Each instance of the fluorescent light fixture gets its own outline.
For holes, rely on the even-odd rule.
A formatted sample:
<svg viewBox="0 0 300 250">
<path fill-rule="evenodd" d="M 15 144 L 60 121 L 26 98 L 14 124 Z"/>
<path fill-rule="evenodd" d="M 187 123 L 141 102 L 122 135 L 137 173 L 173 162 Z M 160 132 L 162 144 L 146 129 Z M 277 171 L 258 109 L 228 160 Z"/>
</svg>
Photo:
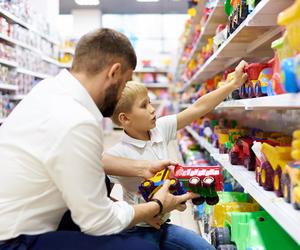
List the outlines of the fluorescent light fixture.
<svg viewBox="0 0 300 250">
<path fill-rule="evenodd" d="M 135 0 L 138 2 L 158 2 L 161 0 Z"/>
<path fill-rule="evenodd" d="M 79 5 L 87 5 L 91 6 L 93 5 L 95 6 L 100 4 L 100 0 L 75 0 L 75 3 Z"/>
</svg>

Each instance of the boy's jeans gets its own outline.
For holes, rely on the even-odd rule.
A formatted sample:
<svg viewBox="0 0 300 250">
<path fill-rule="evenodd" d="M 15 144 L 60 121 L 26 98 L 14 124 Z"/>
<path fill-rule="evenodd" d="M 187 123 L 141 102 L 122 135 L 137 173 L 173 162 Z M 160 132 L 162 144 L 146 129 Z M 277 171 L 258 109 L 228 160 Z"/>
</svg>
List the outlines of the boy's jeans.
<svg viewBox="0 0 300 250">
<path fill-rule="evenodd" d="M 192 231 L 176 225 L 166 223 L 160 226 L 162 227 L 158 230 L 152 227 L 134 227 L 123 232 L 122 234 L 129 235 L 139 236 L 144 239 L 148 240 L 155 244 L 163 250 L 215 250 L 215 248 L 211 245 L 199 235 Z"/>
</svg>

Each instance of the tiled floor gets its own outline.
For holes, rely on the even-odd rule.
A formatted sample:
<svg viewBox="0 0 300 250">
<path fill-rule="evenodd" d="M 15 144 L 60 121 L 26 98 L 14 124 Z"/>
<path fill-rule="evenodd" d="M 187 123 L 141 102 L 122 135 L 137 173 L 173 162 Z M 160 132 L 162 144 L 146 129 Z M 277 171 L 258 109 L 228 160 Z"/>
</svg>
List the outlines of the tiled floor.
<svg viewBox="0 0 300 250">
<path fill-rule="evenodd" d="M 199 233 L 199 229 L 197 224 L 195 220 L 193 218 L 192 208 L 192 204 L 188 202 L 188 207 L 184 212 L 174 211 L 171 214 L 171 220 L 173 224 L 179 225 Z M 105 149 L 110 147 L 117 143 L 119 141 L 121 133 L 120 131 L 113 131 L 112 133 L 105 136 L 104 147 Z M 177 146 L 177 142 L 173 141 L 175 142 L 170 143 L 169 147 L 169 151 L 170 159 L 176 161 L 180 162 L 180 159 L 178 153 Z M 115 185 L 113 190 L 112 192 L 112 196 L 118 199 L 122 199 L 122 189 L 120 185 Z"/>
</svg>

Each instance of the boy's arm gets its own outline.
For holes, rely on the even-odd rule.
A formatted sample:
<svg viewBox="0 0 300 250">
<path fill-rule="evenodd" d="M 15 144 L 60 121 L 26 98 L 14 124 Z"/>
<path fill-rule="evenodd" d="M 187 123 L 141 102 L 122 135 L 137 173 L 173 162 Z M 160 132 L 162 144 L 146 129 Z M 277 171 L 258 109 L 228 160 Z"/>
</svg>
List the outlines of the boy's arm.
<svg viewBox="0 0 300 250">
<path fill-rule="evenodd" d="M 241 61 L 235 70 L 235 77 L 231 81 L 220 88 L 213 91 L 205 95 L 200 98 L 193 104 L 188 108 L 177 115 L 177 130 L 181 129 L 188 125 L 195 120 L 203 116 L 211 111 L 220 103 L 234 90 L 240 87 L 245 82 L 247 78 L 247 74 L 243 73 L 243 68 L 248 64 L 244 61 Z"/>
<path fill-rule="evenodd" d="M 121 176 L 138 177 L 149 178 L 159 171 L 169 166 L 175 164 L 168 160 L 154 161 L 138 160 L 134 160 L 121 157 L 114 156 L 106 153 L 104 153 L 102 159 L 103 167 L 107 175 Z"/>
</svg>

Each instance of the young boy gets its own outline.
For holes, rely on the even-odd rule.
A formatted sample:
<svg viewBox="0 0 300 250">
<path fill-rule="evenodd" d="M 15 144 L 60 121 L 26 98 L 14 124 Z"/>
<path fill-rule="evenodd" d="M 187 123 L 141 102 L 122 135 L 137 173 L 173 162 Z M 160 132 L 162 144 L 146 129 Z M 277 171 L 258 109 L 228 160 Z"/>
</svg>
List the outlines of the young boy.
<svg viewBox="0 0 300 250">
<path fill-rule="evenodd" d="M 167 151 L 168 143 L 172 140 L 176 139 L 176 131 L 188 125 L 196 119 L 203 116 L 212 110 L 230 94 L 234 90 L 241 86 L 247 80 L 247 75 L 243 73 L 243 69 L 246 64 L 243 60 L 236 68 L 234 79 L 222 87 L 198 99 L 195 103 L 185 110 L 176 115 L 171 115 L 156 119 L 155 110 L 151 104 L 147 92 L 147 88 L 142 84 L 132 82 L 128 82 L 117 105 L 114 113 L 112 117 L 113 121 L 124 129 L 121 142 L 111 148 L 104 154 L 103 161 L 105 161 L 109 155 L 142 160 L 158 160 L 169 159 Z M 161 225 L 139 224 L 135 227 L 126 231 L 125 234 L 136 234 L 150 240 L 162 249 L 188 249 L 192 250 L 207 249 L 215 249 L 210 245 L 201 237 L 197 234 L 185 228 L 167 223 L 168 217 L 166 213 L 161 219 Z M 112 182 L 121 184 L 123 188 L 123 198 L 130 204 L 142 203 L 143 199 L 138 192 L 138 186 L 143 180 L 137 177 L 122 177 L 110 176 Z M 178 210 L 185 210 L 184 204 Z"/>
</svg>

